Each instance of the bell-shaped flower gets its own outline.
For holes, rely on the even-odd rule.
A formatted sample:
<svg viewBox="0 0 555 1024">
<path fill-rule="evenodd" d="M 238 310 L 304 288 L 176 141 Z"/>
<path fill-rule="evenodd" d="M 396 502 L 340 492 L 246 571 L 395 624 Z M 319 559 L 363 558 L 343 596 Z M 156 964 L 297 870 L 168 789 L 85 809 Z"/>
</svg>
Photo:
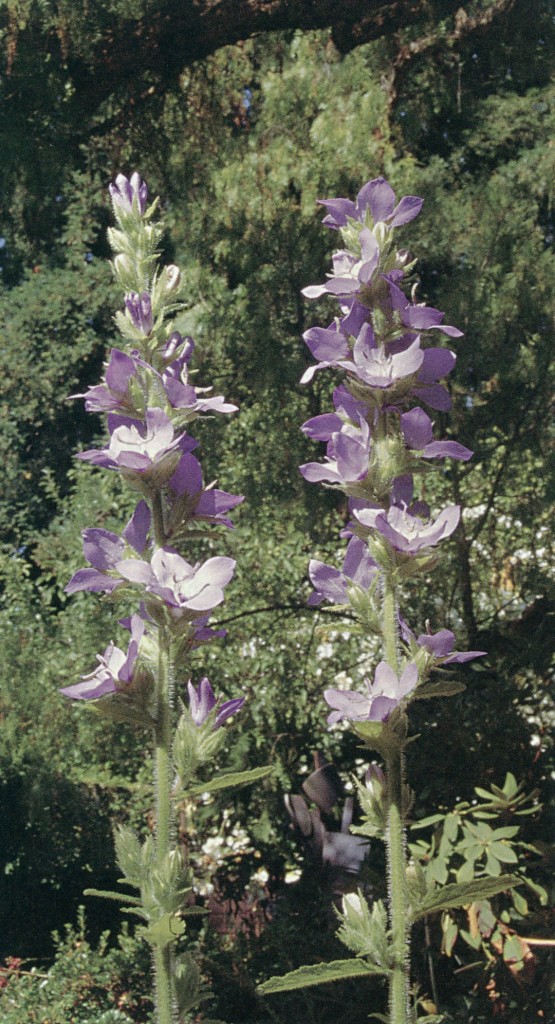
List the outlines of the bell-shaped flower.
<svg viewBox="0 0 555 1024">
<path fill-rule="evenodd" d="M 423 204 L 423 199 L 413 196 L 404 196 L 397 205 L 395 193 L 387 181 L 381 176 L 366 183 L 359 192 L 355 202 L 341 198 L 318 200 L 319 204 L 325 206 L 328 211 L 322 222 L 329 227 L 336 230 L 346 226 L 351 219 L 364 225 L 370 222 L 372 226 L 378 223 L 383 223 L 390 229 L 409 223 L 419 214 Z"/>
<path fill-rule="evenodd" d="M 198 446 L 198 442 L 185 433 L 175 438 L 172 422 L 161 408 L 147 408 L 144 423 L 125 417 L 110 415 L 107 420 L 111 434 L 108 446 L 100 450 L 91 450 L 78 454 L 78 458 L 109 469 L 129 471 L 149 477 L 156 472 L 157 477 L 163 478 L 166 471 L 170 477 L 175 468 L 175 460 L 170 461 L 170 456 L 189 451 Z"/>
<path fill-rule="evenodd" d="M 460 517 L 460 506 L 451 506 L 443 510 L 436 519 L 425 522 L 419 516 L 411 514 L 408 510 L 392 505 L 389 510 L 365 509 L 354 511 L 354 517 L 364 527 L 378 531 L 398 553 L 413 555 L 435 545 L 452 534 L 457 527 Z"/>
<path fill-rule="evenodd" d="M 375 561 L 369 554 L 366 544 L 357 537 L 353 537 L 350 541 L 345 554 L 342 570 L 340 571 L 318 560 L 310 560 L 309 565 L 309 577 L 315 589 L 308 599 L 308 606 L 315 606 L 326 600 L 336 605 L 345 605 L 349 603 L 349 589 L 354 586 L 367 593 L 375 577 L 377 569 Z"/>
<path fill-rule="evenodd" d="M 197 690 L 190 681 L 187 683 L 189 696 L 189 709 L 194 725 L 202 727 L 212 712 L 217 708 L 217 713 L 214 720 L 213 729 L 218 730 L 226 720 L 240 710 L 245 701 L 244 697 L 230 700 L 217 707 L 218 703 L 208 678 L 204 676 L 201 680 Z"/>
<path fill-rule="evenodd" d="M 177 614 L 184 611 L 210 611 L 224 601 L 224 588 L 233 576 L 235 561 L 226 557 L 212 557 L 205 562 L 192 565 L 175 552 L 159 547 L 154 553 L 150 563 L 136 559 L 127 559 L 117 564 L 116 569 L 126 580 L 143 585 L 148 592 L 156 595 Z"/>
<path fill-rule="evenodd" d="M 109 185 L 109 191 L 116 216 L 120 213 L 127 214 L 137 211 L 142 216 L 145 212 L 148 195 L 148 191 L 146 183 L 142 181 L 138 173 L 134 172 L 129 179 L 122 174 L 118 174 L 114 183 Z"/>
<path fill-rule="evenodd" d="M 366 678 L 368 696 L 355 691 L 347 691 L 335 689 L 328 689 L 324 691 L 325 700 L 333 710 L 326 721 L 331 725 L 345 717 L 353 721 L 386 721 L 390 714 L 416 686 L 418 681 L 418 667 L 412 662 L 408 664 L 399 678 L 391 666 L 386 661 L 381 661 L 376 668 L 373 684 Z"/>
<path fill-rule="evenodd" d="M 201 465 L 191 453 L 184 453 L 173 475 L 168 482 L 170 502 L 176 509 L 180 523 L 198 520 L 233 528 L 233 523 L 225 514 L 238 505 L 244 500 L 243 496 L 234 495 L 211 486 L 204 488 Z"/>
<path fill-rule="evenodd" d="M 423 458 L 443 458 L 448 457 L 467 462 L 473 455 L 471 451 L 456 441 L 433 441 L 433 428 L 432 421 L 421 408 L 417 407 L 409 412 L 401 414 L 400 419 L 401 430 L 407 447 L 420 453 Z"/>
<path fill-rule="evenodd" d="M 96 655 L 99 664 L 95 670 L 88 675 L 82 677 L 82 682 L 60 689 L 63 695 L 72 699 L 85 700 L 97 699 L 124 689 L 132 682 L 134 670 L 138 655 L 140 642 L 144 633 L 145 625 L 140 615 L 133 615 L 130 622 L 131 632 L 131 637 L 126 654 L 112 642 L 107 647 L 103 655 Z"/>
<path fill-rule="evenodd" d="M 78 569 L 65 588 L 65 593 L 72 594 L 80 591 L 101 592 L 110 592 L 123 582 L 122 577 L 116 572 L 116 565 L 124 558 L 126 543 L 135 550 L 137 554 L 142 555 L 146 547 L 151 523 L 151 512 L 146 502 L 140 501 L 121 536 L 101 528 L 90 528 L 82 531 L 84 556 L 93 568 Z"/>
</svg>

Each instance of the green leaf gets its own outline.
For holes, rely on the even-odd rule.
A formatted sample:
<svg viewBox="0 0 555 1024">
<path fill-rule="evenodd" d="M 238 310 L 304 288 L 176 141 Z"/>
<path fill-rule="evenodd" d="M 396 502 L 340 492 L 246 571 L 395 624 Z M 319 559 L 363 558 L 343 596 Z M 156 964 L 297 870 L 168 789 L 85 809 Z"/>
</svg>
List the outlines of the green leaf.
<svg viewBox="0 0 555 1024">
<path fill-rule="evenodd" d="M 430 891 L 418 906 L 413 910 L 412 920 L 415 921 L 429 914 L 454 907 L 460 907 L 483 899 L 487 899 L 511 887 L 522 884 L 522 880 L 515 875 L 502 875 L 497 878 L 483 878 L 461 883 L 453 883 Z"/>
<path fill-rule="evenodd" d="M 358 959 L 352 958 L 347 960 L 339 960 L 328 963 L 320 963 L 313 965 L 303 966 L 285 975 L 271 978 L 259 985 L 256 989 L 261 995 L 265 995 L 288 991 L 349 978 L 368 976 L 377 974 L 386 975 L 390 973 L 387 969 L 368 964 Z"/>
<path fill-rule="evenodd" d="M 444 820 L 444 815 L 437 813 L 423 819 L 411 825 L 411 830 L 415 830 L 427 827 L 434 824 Z"/>
<path fill-rule="evenodd" d="M 500 861 L 506 863 L 518 863 L 518 858 L 515 852 L 511 847 L 500 841 L 494 841 L 490 845 L 491 853 Z"/>
<path fill-rule="evenodd" d="M 437 697 L 444 697 L 453 696 L 464 691 L 467 686 L 454 680 L 442 680 L 435 682 L 427 682 L 417 688 L 413 695 L 413 699 L 429 699 Z"/>
<path fill-rule="evenodd" d="M 187 790 L 187 794 L 195 796 L 210 792 L 215 792 L 227 788 L 247 785 L 269 776 L 274 770 L 273 766 L 265 766 L 249 770 L 224 774 L 206 782 L 194 786 Z M 180 798 L 183 794 L 178 792 L 177 796 Z"/>
<path fill-rule="evenodd" d="M 84 890 L 84 896 L 93 896 L 116 901 L 136 906 L 141 906 L 141 900 L 138 898 L 125 893 L 120 893 L 113 891 L 107 891 L 90 888 Z"/>
</svg>

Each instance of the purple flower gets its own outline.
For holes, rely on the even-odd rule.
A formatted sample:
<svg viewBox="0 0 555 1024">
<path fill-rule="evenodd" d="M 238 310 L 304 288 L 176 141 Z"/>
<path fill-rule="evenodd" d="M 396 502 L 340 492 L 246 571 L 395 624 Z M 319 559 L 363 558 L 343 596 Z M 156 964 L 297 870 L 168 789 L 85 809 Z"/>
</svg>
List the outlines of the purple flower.
<svg viewBox="0 0 555 1024">
<path fill-rule="evenodd" d="M 108 446 L 100 450 L 91 450 L 78 454 L 78 458 L 109 469 L 131 471 L 148 476 L 155 470 L 171 475 L 175 468 L 175 463 L 167 458 L 175 453 L 190 451 L 199 445 L 196 441 L 185 433 L 175 438 L 172 422 L 161 408 L 147 408 L 145 415 L 145 422 L 141 423 L 130 418 L 113 415 L 108 416 L 108 424 L 111 434 Z"/>
<path fill-rule="evenodd" d="M 190 645 L 192 650 L 204 644 L 212 642 L 214 640 L 224 638 L 228 632 L 224 629 L 215 630 L 207 625 L 209 618 L 209 613 L 193 620 L 191 624 L 195 630 L 193 638 Z"/>
<path fill-rule="evenodd" d="M 404 293 L 390 278 L 386 278 L 388 284 L 392 309 L 397 312 L 403 325 L 415 331 L 432 330 L 436 329 L 451 337 L 463 337 L 463 332 L 452 326 L 442 325 L 444 313 L 434 308 L 423 305 L 413 304 L 408 300 Z"/>
<path fill-rule="evenodd" d="M 233 528 L 233 523 L 225 514 L 244 500 L 243 496 L 234 495 L 211 486 L 204 489 L 201 466 L 198 461 L 192 454 L 186 453 L 181 458 L 177 468 L 168 482 L 170 490 L 170 499 L 173 497 L 179 523 L 188 522 L 194 519 Z"/>
<path fill-rule="evenodd" d="M 189 335 L 184 339 L 178 331 L 173 331 L 163 349 L 162 354 L 165 360 L 175 359 L 178 354 L 183 363 L 188 363 L 191 359 L 195 349 L 195 344 L 193 339 Z"/>
<path fill-rule="evenodd" d="M 383 346 L 377 346 L 371 326 L 367 323 L 362 328 L 353 347 L 353 363 L 342 362 L 342 366 L 372 388 L 387 389 L 404 379 L 417 373 L 424 362 L 424 353 L 421 349 L 418 337 L 406 348 L 398 352 L 387 351 Z"/>
<path fill-rule="evenodd" d="M 109 185 L 109 191 L 116 216 L 119 212 L 128 213 L 132 213 L 136 209 L 142 217 L 145 211 L 148 194 L 147 184 L 141 180 L 138 173 L 134 172 L 128 180 L 123 174 L 118 174 L 114 183 Z"/>
<path fill-rule="evenodd" d="M 385 223 L 389 229 L 403 225 L 413 220 L 419 214 L 424 200 L 414 196 L 406 196 L 395 206 L 395 194 L 387 181 L 381 176 L 366 183 L 360 190 L 354 203 L 350 200 L 339 198 L 318 201 L 320 205 L 324 205 L 328 212 L 322 223 L 336 230 L 347 225 L 349 220 L 357 221 L 362 224 L 366 224 L 370 218 L 373 225 L 377 223 Z"/>
<path fill-rule="evenodd" d="M 87 700 L 96 699 L 123 690 L 132 680 L 140 644 L 145 628 L 145 624 L 139 615 L 133 615 L 130 622 L 131 630 L 131 638 L 126 654 L 112 643 L 107 647 L 103 655 L 97 655 L 98 667 L 90 674 L 82 677 L 81 682 L 59 690 L 64 696 L 74 699 Z"/>
<path fill-rule="evenodd" d="M 189 700 L 189 708 L 194 724 L 199 727 L 203 725 L 218 703 L 208 678 L 202 677 L 197 691 L 189 680 L 188 684 Z M 214 731 L 220 728 L 224 722 L 241 708 L 244 702 L 245 697 L 224 702 L 219 709 L 215 718 L 213 726 Z"/>
<path fill-rule="evenodd" d="M 447 629 L 443 629 L 434 634 L 422 634 L 416 638 L 403 619 L 399 616 L 400 631 L 403 640 L 411 646 L 415 644 L 426 651 L 434 662 L 441 665 L 456 664 L 461 664 L 481 656 L 485 656 L 487 652 L 477 651 L 458 652 L 453 650 L 455 643 L 455 636 L 453 632 Z"/>
<path fill-rule="evenodd" d="M 302 465 L 300 471 L 304 478 L 310 482 L 318 482 L 322 481 L 333 484 L 346 485 L 351 485 L 361 481 L 366 477 L 368 472 L 371 443 L 370 429 L 368 423 L 360 417 L 358 428 L 350 424 L 342 424 L 341 430 L 332 434 L 328 447 L 327 461 L 323 464 L 314 462 Z"/>
<path fill-rule="evenodd" d="M 369 228 L 363 227 L 359 234 L 359 239 L 361 252 L 359 258 L 347 250 L 340 250 L 332 255 L 333 272 L 325 285 L 307 286 L 301 290 L 303 295 L 308 298 L 316 298 L 326 294 L 331 294 L 349 300 L 353 298 L 367 286 L 378 269 L 380 258 L 380 251 L 378 243 L 372 232 Z"/>
<path fill-rule="evenodd" d="M 442 458 L 449 457 L 459 460 L 468 461 L 474 453 L 456 441 L 433 441 L 432 421 L 421 408 L 417 407 L 409 412 L 400 415 L 401 430 L 406 444 L 409 448 L 420 452 L 423 458 Z"/>
<path fill-rule="evenodd" d="M 301 378 L 301 383 L 308 383 L 312 378 L 317 370 L 331 366 L 337 367 L 341 365 L 341 360 L 351 358 L 351 350 L 345 335 L 337 326 L 326 328 L 314 327 L 303 333 L 303 338 L 311 353 L 318 361 L 317 365 L 309 367 Z M 365 310 L 366 316 L 369 311 Z"/>
<path fill-rule="evenodd" d="M 237 406 L 225 402 L 223 396 L 201 397 L 212 388 L 195 388 L 186 382 L 186 367 L 194 349 L 193 339 L 186 339 L 178 356 L 161 375 L 151 366 L 135 354 L 129 355 L 117 349 L 112 349 L 105 376 L 105 383 L 90 388 L 86 393 L 73 395 L 72 398 L 85 398 L 85 409 L 92 412 L 113 412 L 125 414 L 136 413 L 135 400 L 130 390 L 130 384 L 135 379 L 139 392 L 144 390 L 140 370 L 147 371 L 148 376 L 160 381 L 170 405 L 196 415 L 205 412 L 231 413 L 237 411 Z M 182 343 L 183 340 L 178 332 L 174 332 Z"/>
<path fill-rule="evenodd" d="M 418 681 L 418 667 L 412 662 L 408 664 L 399 679 L 387 662 L 381 661 L 377 666 L 373 683 L 365 679 L 368 691 L 368 697 L 354 691 L 329 689 L 324 692 L 325 701 L 334 709 L 327 719 L 329 725 L 334 724 L 344 717 L 354 721 L 386 721 L 393 710 L 415 687 Z"/>
<path fill-rule="evenodd" d="M 140 556 L 145 551 L 151 521 L 151 514 L 147 502 L 141 501 L 137 506 L 121 537 L 114 533 L 100 528 L 90 528 L 82 531 L 84 556 L 93 568 L 78 570 L 64 589 L 66 593 L 71 594 L 81 591 L 100 592 L 110 592 L 123 582 L 121 576 L 116 573 L 116 564 L 124 558 L 126 541 Z"/>
<path fill-rule="evenodd" d="M 131 379 L 136 375 L 137 367 L 137 360 L 118 349 L 113 348 L 110 353 L 110 358 L 105 375 L 105 383 L 89 388 L 87 392 L 70 396 L 72 398 L 85 398 L 85 410 L 92 412 L 117 412 L 128 413 L 134 411 L 134 405 L 128 391 Z"/>
<path fill-rule="evenodd" d="M 411 390 L 411 394 L 424 402 L 434 410 L 447 411 L 451 408 L 451 398 L 446 388 L 438 383 L 439 379 L 447 375 L 454 367 L 456 360 L 455 354 L 451 350 L 440 348 L 429 348 L 424 351 L 424 357 L 414 386 Z"/>
<path fill-rule="evenodd" d="M 394 549 L 404 554 L 416 554 L 427 548 L 434 546 L 441 540 L 450 536 L 457 527 L 460 517 L 460 506 L 451 506 L 442 511 L 435 521 L 424 523 L 422 519 L 406 510 L 392 505 L 389 510 L 364 509 L 354 512 L 355 518 L 362 526 L 379 531 Z"/>
<path fill-rule="evenodd" d="M 355 586 L 366 592 L 375 578 L 377 567 L 375 562 L 369 554 L 365 543 L 354 536 L 350 541 L 346 551 L 342 571 L 336 569 L 317 560 L 311 560 L 309 564 L 309 577 L 315 589 L 308 599 L 308 606 L 314 606 L 320 604 L 323 600 L 327 600 L 336 605 L 344 605 L 349 603 L 349 588 Z"/>
<path fill-rule="evenodd" d="M 144 585 L 148 591 L 158 596 L 172 609 L 179 613 L 185 611 L 209 611 L 224 601 L 224 587 L 232 578 L 236 562 L 228 557 L 213 557 L 202 563 L 191 565 L 175 552 L 160 548 L 154 552 L 150 564 L 142 560 L 128 559 L 117 564 L 116 569 L 126 580 Z"/>
<path fill-rule="evenodd" d="M 133 292 L 128 293 L 125 297 L 125 305 L 128 316 L 131 323 L 140 333 L 146 337 L 150 334 L 153 328 L 153 319 L 151 298 L 146 290 L 141 293 Z"/>
<path fill-rule="evenodd" d="M 226 402 L 223 396 L 216 396 L 203 398 L 198 396 L 209 393 L 213 388 L 196 388 L 188 384 L 187 377 L 187 365 L 191 358 L 193 349 L 185 343 L 177 358 L 168 365 L 162 375 L 162 382 L 168 401 L 172 407 L 196 413 L 208 412 L 231 413 L 237 411 L 237 406 Z M 191 338 L 186 342 L 192 342 Z"/>
</svg>

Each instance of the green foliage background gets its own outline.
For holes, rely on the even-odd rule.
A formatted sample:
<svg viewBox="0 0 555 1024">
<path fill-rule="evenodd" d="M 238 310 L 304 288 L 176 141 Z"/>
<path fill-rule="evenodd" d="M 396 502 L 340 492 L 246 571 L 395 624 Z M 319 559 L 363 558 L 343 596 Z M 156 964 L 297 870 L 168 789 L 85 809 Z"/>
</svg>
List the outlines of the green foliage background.
<svg viewBox="0 0 555 1024">
<path fill-rule="evenodd" d="M 237 577 L 216 620 L 229 630 L 226 642 L 196 655 L 195 678 L 206 672 L 225 696 L 248 695 L 230 754 L 233 769 L 273 762 L 274 779 L 238 794 L 224 826 L 247 830 L 246 854 L 226 858 L 240 888 L 263 865 L 279 892 L 286 867 L 305 862 L 287 828 L 282 793 L 298 790 L 316 749 L 328 754 L 346 777 L 358 753 L 353 737 L 326 730 L 322 691 L 341 671 L 359 679 L 377 653 L 323 613 L 306 607 L 308 557 L 338 562 L 345 505 L 338 495 L 305 485 L 296 466 L 317 454 L 298 426 L 327 407 L 333 384 L 323 376 L 306 389 L 297 384 L 309 358 L 300 336 L 310 324 L 329 322 L 331 306 L 304 303 L 299 289 L 322 279 L 334 241 L 314 207 L 318 196 L 354 195 L 365 180 L 384 173 L 399 194 L 424 195 L 424 212 L 402 238 L 419 257 L 420 299 L 447 311 L 446 320 L 462 328 L 450 416 L 436 416 L 441 436 L 451 433 L 476 453 L 468 467 L 447 466 L 424 481 L 429 503 L 460 501 L 466 509 L 463 529 L 447 551 L 443 570 L 407 594 L 404 615 L 415 628 L 450 626 L 466 644 L 488 650 L 488 660 L 459 670 L 468 690 L 456 699 L 418 704 L 410 776 L 418 794 L 417 816 L 471 797 L 473 785 L 503 781 L 507 770 L 544 791 L 553 763 L 547 735 L 553 714 L 547 687 L 552 662 L 553 600 L 548 406 L 552 390 L 554 112 L 548 58 L 552 38 L 547 3 L 517 4 L 496 29 L 452 45 L 452 21 L 407 28 L 401 43 L 430 32 L 435 43 L 391 82 L 398 39 L 365 44 L 342 56 L 326 32 L 279 33 L 223 48 L 168 84 L 151 73 L 114 88 L 99 104 L 75 87 L 70 59 L 49 44 L 53 31 L 64 34 L 83 59 L 103 25 L 150 12 L 156 4 L 107 1 L 91 4 L 9 3 L 0 5 L 5 48 L 0 127 L 3 161 L 0 302 L 0 439 L 3 479 L 0 507 L 1 817 L 6 826 L 5 867 L 0 886 L 3 954 L 50 956 L 49 931 L 73 919 L 83 886 L 114 884 L 110 825 L 125 819 L 144 829 L 149 805 L 149 737 L 103 723 L 63 702 L 56 689 L 86 671 L 117 629 L 113 608 L 86 594 L 67 600 L 62 588 L 81 561 L 80 530 L 91 524 L 118 529 L 132 504 L 113 477 L 74 464 L 72 455 L 100 435 L 101 423 L 66 398 L 98 380 L 105 351 L 115 338 L 111 317 L 121 300 L 111 281 L 105 230 L 111 219 L 105 186 L 117 172 L 138 169 L 162 199 L 168 227 L 164 255 L 184 268 L 188 301 L 179 326 L 196 337 L 199 384 L 212 383 L 241 409 L 231 421 L 200 424 L 205 477 L 246 496 L 233 533 L 210 541 L 210 549 L 237 557 Z M 320 948 L 326 957 L 334 926 L 309 927 L 328 912 L 304 889 L 304 913 L 287 887 L 288 915 L 279 914 L 260 942 L 204 940 L 223 1015 L 232 1020 L 269 1020 L 252 995 L 252 978 L 304 962 Z M 450 1006 L 473 1020 L 490 1020 L 487 1000 L 479 984 L 470 998 L 461 982 L 450 994 Z M 306 995 L 305 1019 L 338 1020 L 337 994 Z M 119 923 L 101 906 L 88 909 L 93 936 Z M 203 811 L 205 829 L 219 832 L 224 797 Z M 526 826 L 547 857 L 547 823 Z M 504 1019 L 518 1021 L 525 1000 L 537 998 L 526 991 Z M 276 962 L 296 947 L 299 958 Z"/>
</svg>

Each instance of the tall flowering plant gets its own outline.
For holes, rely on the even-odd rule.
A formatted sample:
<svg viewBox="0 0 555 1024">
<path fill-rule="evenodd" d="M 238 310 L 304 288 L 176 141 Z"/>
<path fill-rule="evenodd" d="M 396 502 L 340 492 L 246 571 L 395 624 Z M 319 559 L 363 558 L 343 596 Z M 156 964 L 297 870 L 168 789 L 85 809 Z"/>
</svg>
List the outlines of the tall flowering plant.
<svg viewBox="0 0 555 1024">
<path fill-rule="evenodd" d="M 433 512 L 415 491 L 415 478 L 444 459 L 469 460 L 473 453 L 454 440 L 434 440 L 432 412 L 450 410 L 451 399 L 443 381 L 457 360 L 448 343 L 462 336 L 461 330 L 443 323 L 444 313 L 409 298 L 405 288 L 415 262 L 406 249 L 396 247 L 396 232 L 418 216 L 423 200 L 409 195 L 397 202 L 391 186 L 381 177 L 365 183 L 354 201 L 340 197 L 321 201 L 327 212 L 323 222 L 340 236 L 342 247 L 332 255 L 332 270 L 324 284 L 304 288 L 306 298 L 335 297 L 340 310 L 328 327 L 311 327 L 303 337 L 315 361 L 301 379 L 306 384 L 321 370 L 333 370 L 341 376 L 333 395 L 333 410 L 312 418 L 301 428 L 309 437 L 326 444 L 325 460 L 301 466 L 303 478 L 338 489 L 348 496 L 350 519 L 342 535 L 348 542 L 342 569 L 313 560 L 308 569 L 314 589 L 309 605 L 325 602 L 351 612 L 365 632 L 378 636 L 383 653 L 372 675 L 357 690 L 325 689 L 330 726 L 345 720 L 368 750 L 379 752 L 385 767 L 371 766 L 359 791 L 364 820 L 354 831 L 386 841 L 388 900 L 368 904 L 362 891 L 344 897 L 338 936 L 355 954 L 355 958 L 302 968 L 264 983 L 259 990 L 266 994 L 343 978 L 381 974 L 389 980 L 389 1024 L 407 1024 L 417 1019 L 410 988 L 410 937 L 412 925 L 426 915 L 500 892 L 515 882 L 512 876 L 476 880 L 442 887 L 428 883 L 419 865 L 407 862 L 405 827 L 413 796 L 405 780 L 405 752 L 409 737 L 409 710 L 413 700 L 456 693 L 464 687 L 443 673 L 438 682 L 431 678 L 437 669 L 474 659 L 485 652 L 455 652 L 455 636 L 447 628 L 415 634 L 401 615 L 400 602 L 403 585 L 431 571 L 439 563 L 439 546 L 456 531 L 461 512 L 457 505 Z"/>
<path fill-rule="evenodd" d="M 204 483 L 201 466 L 194 454 L 199 444 L 188 431 L 196 418 L 205 414 L 231 414 L 237 407 L 189 380 L 195 342 L 174 329 L 182 276 L 177 266 L 159 267 L 157 251 L 163 229 L 156 217 L 157 201 L 149 205 L 147 186 L 136 172 L 128 179 L 120 174 L 109 188 L 117 226 L 109 230 L 114 275 L 124 291 L 123 308 L 115 317 L 123 341 L 110 352 L 102 381 L 82 394 L 87 411 L 107 414 L 109 440 L 102 448 L 81 452 L 79 459 L 119 474 L 139 498 L 133 514 L 120 534 L 94 526 L 83 532 L 83 550 L 88 566 L 77 571 L 66 587 L 67 592 L 89 591 L 134 601 L 137 609 L 120 623 L 131 634 L 126 651 L 110 643 L 93 671 L 60 691 L 72 701 L 92 701 L 96 712 L 148 728 L 153 735 L 157 830 L 143 842 L 127 827 L 117 830 L 116 853 L 124 884 L 136 890 L 136 894 L 87 890 L 91 894 L 121 901 L 123 910 L 141 918 L 143 934 L 153 948 L 157 1024 L 182 1020 L 201 998 L 200 970 L 186 948 L 186 917 L 203 912 L 194 905 L 193 871 L 177 841 L 174 820 L 174 802 L 203 792 L 251 782 L 269 773 L 266 768 L 198 780 L 199 769 L 213 758 L 222 744 L 224 722 L 241 709 L 244 697 L 219 702 L 206 676 L 196 686 L 187 679 L 190 652 L 225 635 L 208 624 L 211 612 L 223 602 L 225 588 L 234 575 L 235 561 L 221 554 L 197 561 L 189 553 L 190 541 L 210 536 L 215 526 L 233 527 L 228 513 L 244 499 Z M 181 693 L 180 714 L 176 723 L 175 696 Z"/>
</svg>

